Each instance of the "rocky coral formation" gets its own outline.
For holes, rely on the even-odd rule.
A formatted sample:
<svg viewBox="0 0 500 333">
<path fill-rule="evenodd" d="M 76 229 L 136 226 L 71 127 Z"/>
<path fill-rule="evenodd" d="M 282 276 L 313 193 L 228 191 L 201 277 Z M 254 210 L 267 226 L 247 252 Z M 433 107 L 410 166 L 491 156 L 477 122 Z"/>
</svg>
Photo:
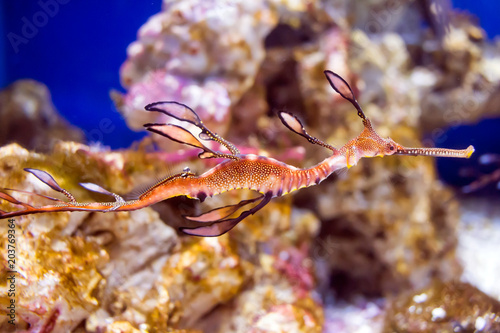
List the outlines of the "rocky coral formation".
<svg viewBox="0 0 500 333">
<path fill-rule="evenodd" d="M 267 218 L 258 215 L 250 218 L 235 230 L 233 235 L 239 246 L 241 255 L 248 258 L 253 264 L 252 278 L 247 287 L 230 302 L 212 312 L 209 316 L 195 325 L 206 332 L 265 332 L 269 331 L 312 332 L 321 332 L 323 324 L 323 312 L 319 295 L 314 290 L 314 263 L 308 255 L 312 237 L 318 233 L 319 222 L 311 213 L 297 209 L 290 210 L 288 205 L 276 203 L 271 206 L 272 214 Z"/>
<path fill-rule="evenodd" d="M 16 142 L 30 149 L 34 149 L 38 151 L 49 151 L 58 140 L 81 142 L 85 139 L 82 131 L 72 126 L 60 116 L 52 103 L 50 93 L 47 87 L 41 83 L 31 80 L 27 80 L 18 80 L 0 92 L 0 117 L 2 120 L 0 124 L 0 145 L 4 145 L 11 142 Z"/>
<path fill-rule="evenodd" d="M 186 1 L 165 1 L 163 11 L 152 17 L 139 31 L 138 40 L 128 47 L 128 58 L 121 68 L 122 85 L 130 89 L 126 95 L 114 94 L 115 102 L 126 118 L 130 128 L 142 128 L 143 123 L 160 122 L 156 114 L 149 114 L 143 110 L 145 104 L 161 100 L 170 100 L 181 101 L 195 109 L 201 117 L 214 130 L 222 134 L 226 131 L 229 119 L 231 103 L 238 100 L 243 93 L 249 88 L 265 54 L 264 50 L 263 39 L 277 22 L 277 15 L 266 1 L 256 1 L 251 3 L 244 1 L 209 1 L 190 0 Z"/>
<path fill-rule="evenodd" d="M 51 214 L 14 219 L 16 227 L 17 279 L 16 283 L 18 327 L 60 332 L 72 330 L 95 313 L 119 311 L 119 291 L 136 296 L 141 295 L 150 288 L 165 256 L 178 241 L 175 232 L 161 221 L 154 210 L 148 209 L 116 216 L 96 215 L 87 213 L 65 214 Z M 128 183 L 123 175 L 124 159 L 123 154 L 93 153 L 87 146 L 70 143 L 58 144 L 51 155 L 30 153 L 17 145 L 9 145 L 0 149 L 1 188 L 21 188 L 53 196 L 50 189 L 31 176 L 22 172 L 22 167 L 31 167 L 41 164 L 45 170 L 60 170 L 60 165 L 65 165 L 60 182 L 68 186 L 75 195 L 90 199 L 87 193 L 70 185 L 74 176 L 81 177 L 99 178 L 107 174 L 115 180 L 113 188 L 124 188 L 120 179 Z M 41 204 L 41 198 L 29 198 L 35 204 Z M 7 293 L 2 293 L 2 302 L 6 302 Z M 92 331 L 92 321 L 88 321 L 88 329 Z M 10 326 L 5 322 L 0 325 L 5 329 Z M 2 267 L 2 274 L 6 274 L 7 267 Z M 85 165 L 93 165 L 85 172 Z M 2 251 L 2 255 L 6 262 L 6 253 Z M 1 238 L 4 246 L 6 238 Z M 128 155 L 127 160 L 134 160 Z M 158 247 L 158 242 L 164 246 Z"/>
<path fill-rule="evenodd" d="M 361 293 L 372 296 L 379 296 L 389 293 L 395 293 L 408 288 L 421 288 L 428 284 L 432 277 L 439 276 L 445 280 L 460 275 L 461 269 L 455 257 L 456 237 L 454 231 L 458 223 L 457 204 L 452 201 L 452 194 L 435 182 L 431 163 L 427 161 L 403 161 L 395 158 L 389 165 L 380 160 L 368 161 L 360 168 L 343 177 L 336 183 L 319 189 L 323 193 L 316 203 L 321 217 L 325 221 L 321 233 L 323 241 L 327 240 L 336 245 L 328 259 L 328 266 L 331 270 L 329 276 L 331 287 L 335 289 L 340 296 L 349 296 L 349 293 Z"/>
<path fill-rule="evenodd" d="M 395 299 L 387 314 L 385 326 L 382 332 L 447 332 L 483 332 L 496 332 L 500 330 L 500 303 L 467 283 L 453 282 L 444 283 L 436 281 L 429 286 L 414 293 L 402 295 Z"/>
<path fill-rule="evenodd" d="M 17 330 L 60 331 L 70 331 L 98 308 L 98 301 L 95 297 L 94 293 L 104 278 L 100 271 L 107 260 L 107 255 L 98 244 L 89 243 L 80 237 L 62 237 L 56 232 L 36 232 L 32 230 L 36 227 L 15 221 L 16 229 L 15 247 L 17 256 L 14 261 L 17 273 L 8 273 L 9 269 L 5 265 L 2 269 L 2 276 L 14 276 L 14 280 L 7 284 L 2 283 L 2 317 L 0 326 L 4 332 L 14 327 L 7 323 L 8 317 L 6 311 L 9 301 L 7 290 L 12 290 L 16 294 L 15 301 Z M 65 216 L 66 223 L 80 222 L 77 216 L 71 217 Z M 1 223 L 2 233 L 7 235 L 7 223 Z M 2 248 L 7 248 L 7 237 L 1 240 Z M 2 251 L 2 260 L 7 263 L 7 256 L 6 251 Z"/>
<path fill-rule="evenodd" d="M 226 307 L 213 314 L 227 319 L 221 321 L 220 332 L 242 332 L 262 333 L 271 331 L 274 332 L 322 332 L 323 322 L 323 316 L 322 309 L 308 292 L 293 292 L 292 286 L 286 283 L 279 284 L 275 283 L 264 284 L 263 283 L 241 293 L 230 306 Z"/>
<path fill-rule="evenodd" d="M 435 140 L 439 138 L 439 129 L 450 126 L 455 126 L 460 124 L 476 122 L 486 115 L 498 115 L 498 108 L 491 108 L 491 99 L 493 99 L 500 84 L 500 62 L 497 56 L 500 44 L 493 45 L 485 42 L 485 33 L 479 28 L 466 20 L 461 20 L 452 26 L 450 31 L 446 36 L 441 50 L 432 50 L 423 49 L 429 56 L 434 58 L 432 62 L 436 67 L 426 71 L 434 85 L 424 93 L 421 106 L 423 111 L 421 122 L 422 128 L 435 136 Z"/>
</svg>

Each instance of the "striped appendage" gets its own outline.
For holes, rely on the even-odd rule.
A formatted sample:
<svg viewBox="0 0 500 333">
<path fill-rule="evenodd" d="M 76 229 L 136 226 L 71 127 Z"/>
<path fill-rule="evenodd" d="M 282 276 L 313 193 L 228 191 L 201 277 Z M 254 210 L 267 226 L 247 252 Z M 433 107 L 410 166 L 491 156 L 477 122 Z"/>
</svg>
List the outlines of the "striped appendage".
<svg viewBox="0 0 500 333">
<path fill-rule="evenodd" d="M 474 146 L 470 146 L 465 149 L 459 150 L 440 148 L 402 148 L 395 153 L 401 155 L 422 156 L 447 157 L 464 158 L 469 158 L 474 151 Z"/>
</svg>

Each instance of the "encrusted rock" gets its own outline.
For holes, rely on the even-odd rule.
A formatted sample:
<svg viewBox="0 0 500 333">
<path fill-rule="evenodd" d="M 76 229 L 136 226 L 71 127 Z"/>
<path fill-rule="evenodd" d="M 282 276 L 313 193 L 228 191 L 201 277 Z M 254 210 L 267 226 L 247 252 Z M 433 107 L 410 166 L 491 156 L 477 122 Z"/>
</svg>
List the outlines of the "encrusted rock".
<svg viewBox="0 0 500 333">
<path fill-rule="evenodd" d="M 440 281 L 435 281 L 429 286 L 416 292 L 402 295 L 393 300 L 391 307 L 387 313 L 385 325 L 383 332 L 480 332 L 500 332 L 500 302 L 488 296 L 469 284 L 458 282 L 452 282 L 444 283 Z"/>
</svg>

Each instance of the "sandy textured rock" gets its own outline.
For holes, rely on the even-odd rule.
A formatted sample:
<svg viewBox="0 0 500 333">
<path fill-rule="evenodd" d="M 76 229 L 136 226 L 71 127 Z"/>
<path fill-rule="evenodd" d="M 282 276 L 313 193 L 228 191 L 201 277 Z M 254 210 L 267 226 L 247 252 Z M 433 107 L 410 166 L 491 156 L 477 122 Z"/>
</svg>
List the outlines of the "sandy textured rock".
<svg viewBox="0 0 500 333">
<path fill-rule="evenodd" d="M 403 331 L 408 332 L 435 332 L 458 331 L 495 332 L 500 331 L 500 303 L 480 291 L 476 288 L 466 283 L 454 282 L 444 283 L 436 281 L 428 287 L 413 293 L 401 295 L 393 301 L 391 308 L 387 314 L 385 326 L 383 332 Z"/>
</svg>

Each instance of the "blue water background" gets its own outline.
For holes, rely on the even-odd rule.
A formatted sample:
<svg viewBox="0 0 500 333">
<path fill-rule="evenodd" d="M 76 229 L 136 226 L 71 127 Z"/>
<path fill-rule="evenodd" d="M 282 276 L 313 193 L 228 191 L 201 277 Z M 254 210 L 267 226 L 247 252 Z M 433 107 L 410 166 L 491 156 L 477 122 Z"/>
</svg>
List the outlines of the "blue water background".
<svg viewBox="0 0 500 333">
<path fill-rule="evenodd" d="M 116 110 L 109 96 L 109 91 L 114 88 L 123 91 L 119 81 L 119 68 L 126 58 L 126 48 L 136 37 L 139 28 L 148 18 L 161 10 L 161 0 L 135 1 L 111 0 L 107 1 L 87 0 L 61 0 L 56 14 L 48 20 L 28 42 L 19 44 L 16 51 L 7 37 L 10 31 L 22 37 L 23 16 L 33 23 L 34 16 L 43 9 L 39 3 L 58 2 L 54 0 L 31 1 L 23 0 L 1 0 L 1 13 L 3 51 L 0 60 L 4 62 L 0 85 L 5 86 L 18 79 L 25 78 L 32 78 L 46 84 L 50 90 L 55 107 L 68 121 L 84 130 L 89 140 L 98 141 L 113 148 L 126 147 L 146 134 L 134 132 L 127 128 L 124 120 Z M 101 126 L 108 124 L 103 119 L 111 120 L 113 130 L 100 131 Z"/>
<path fill-rule="evenodd" d="M 144 136 L 145 132 L 138 133 L 129 130 L 109 98 L 109 90 L 114 89 L 122 90 L 119 80 L 119 68 L 126 58 L 126 47 L 135 40 L 138 29 L 152 15 L 160 11 L 161 0 L 138 1 L 110 0 L 106 1 L 88 0 L 57 0 L 61 3 L 55 14 L 25 43 L 18 44 L 16 51 L 7 37 L 10 32 L 22 36 L 23 17 L 32 22 L 35 15 L 42 10 L 41 3 L 55 2 L 56 0 L 29 1 L 25 0 L 2 0 L 0 7 L 0 34 L 3 38 L 0 47 L 0 87 L 4 87 L 19 78 L 32 78 L 46 84 L 51 91 L 54 104 L 61 114 L 73 124 L 83 129 L 91 141 L 99 141 L 112 148 L 128 147 L 132 142 Z M 449 130 L 439 143 L 440 146 L 456 148 L 474 144 L 478 152 L 475 157 L 485 152 L 499 152 L 500 120 L 486 120 L 477 125 L 453 128 Z M 496 23 L 497 15 L 500 11 L 500 1 L 487 1 L 453 0 L 454 6 L 468 11 L 477 15 L 483 28 L 487 31 L 489 38 L 500 35 L 500 25 Z M 443 178 L 455 184 L 468 181 L 448 170 L 458 170 L 457 165 L 471 165 L 474 161 L 454 161 L 447 159 L 439 159 L 438 166 Z M 110 119 L 113 130 L 99 131 L 102 121 Z"/>
</svg>

